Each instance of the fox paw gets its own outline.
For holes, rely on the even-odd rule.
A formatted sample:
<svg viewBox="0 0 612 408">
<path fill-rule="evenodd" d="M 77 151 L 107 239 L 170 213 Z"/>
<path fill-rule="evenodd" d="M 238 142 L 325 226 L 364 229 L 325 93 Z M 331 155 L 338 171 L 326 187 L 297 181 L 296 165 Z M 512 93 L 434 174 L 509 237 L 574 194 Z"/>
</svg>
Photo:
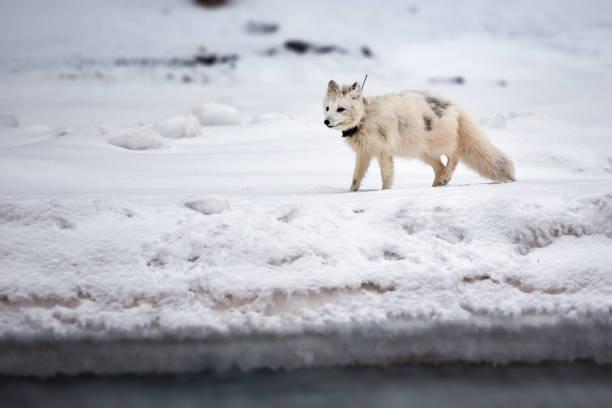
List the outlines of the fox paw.
<svg viewBox="0 0 612 408">
<path fill-rule="evenodd" d="M 439 180 L 433 181 L 435 182 L 431 185 L 434 187 L 439 187 L 448 185 L 448 184 L 450 180 L 451 179 L 447 178 L 444 177 Z"/>
</svg>

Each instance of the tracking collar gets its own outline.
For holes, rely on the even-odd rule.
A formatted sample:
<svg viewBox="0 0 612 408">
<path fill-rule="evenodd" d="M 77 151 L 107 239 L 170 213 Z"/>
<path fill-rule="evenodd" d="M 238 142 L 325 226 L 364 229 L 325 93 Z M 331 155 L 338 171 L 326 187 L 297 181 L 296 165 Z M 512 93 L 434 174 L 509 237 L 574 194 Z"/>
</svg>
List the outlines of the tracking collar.
<svg viewBox="0 0 612 408">
<path fill-rule="evenodd" d="M 350 137 L 354 135 L 359 130 L 359 126 L 358 125 L 349 129 L 345 130 L 342 131 L 342 137 Z"/>
</svg>

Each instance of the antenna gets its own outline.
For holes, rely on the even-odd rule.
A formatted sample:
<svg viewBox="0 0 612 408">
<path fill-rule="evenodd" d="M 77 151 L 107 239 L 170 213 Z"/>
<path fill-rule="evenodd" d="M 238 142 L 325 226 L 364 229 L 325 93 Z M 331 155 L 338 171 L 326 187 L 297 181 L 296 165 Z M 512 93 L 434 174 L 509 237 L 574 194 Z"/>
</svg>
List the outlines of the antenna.
<svg viewBox="0 0 612 408">
<path fill-rule="evenodd" d="M 361 89 L 363 93 L 363 89 L 367 79 L 368 75 L 366 74 L 363 81 Z"/>
</svg>

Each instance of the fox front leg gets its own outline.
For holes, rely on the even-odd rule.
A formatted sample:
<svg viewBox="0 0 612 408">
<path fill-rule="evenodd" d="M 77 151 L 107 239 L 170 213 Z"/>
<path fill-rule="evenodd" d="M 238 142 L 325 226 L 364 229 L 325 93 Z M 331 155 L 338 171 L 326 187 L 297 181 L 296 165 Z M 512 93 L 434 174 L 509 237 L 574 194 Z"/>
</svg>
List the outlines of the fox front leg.
<svg viewBox="0 0 612 408">
<path fill-rule="evenodd" d="M 370 164 L 371 160 L 371 156 L 366 155 L 359 152 L 356 156 L 355 167 L 351 184 L 350 191 L 354 192 L 359 190 L 362 180 Z"/>
<path fill-rule="evenodd" d="M 393 157 L 387 154 L 381 154 L 378 158 L 378 160 L 381 172 L 382 182 L 382 190 L 390 189 L 393 183 L 394 168 Z"/>
</svg>

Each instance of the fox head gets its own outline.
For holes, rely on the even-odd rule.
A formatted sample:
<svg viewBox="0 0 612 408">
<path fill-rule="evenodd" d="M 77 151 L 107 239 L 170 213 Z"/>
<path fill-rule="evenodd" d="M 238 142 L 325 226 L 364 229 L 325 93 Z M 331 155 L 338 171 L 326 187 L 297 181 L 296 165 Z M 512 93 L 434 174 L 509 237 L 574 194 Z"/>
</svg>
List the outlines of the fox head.
<svg viewBox="0 0 612 408">
<path fill-rule="evenodd" d="M 339 130 L 346 130 L 357 126 L 362 119 L 365 113 L 365 104 L 360 84 L 356 82 L 351 85 L 344 85 L 340 87 L 335 81 L 331 80 L 328 85 L 327 92 L 324 101 L 324 114 L 325 118 L 324 123 L 327 127 Z"/>
</svg>

